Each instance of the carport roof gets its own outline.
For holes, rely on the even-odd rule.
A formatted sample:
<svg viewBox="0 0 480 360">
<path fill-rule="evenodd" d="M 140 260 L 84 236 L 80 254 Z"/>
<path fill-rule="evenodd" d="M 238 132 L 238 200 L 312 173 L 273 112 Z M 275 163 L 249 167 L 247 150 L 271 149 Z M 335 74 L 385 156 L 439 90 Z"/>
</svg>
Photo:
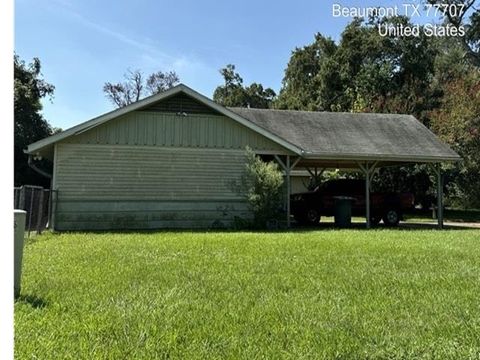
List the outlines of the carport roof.
<svg viewBox="0 0 480 360">
<path fill-rule="evenodd" d="M 460 156 L 446 145 L 414 117 L 410 115 L 366 113 L 339 113 L 243 108 L 227 108 L 233 112 L 291 144 L 303 150 L 302 156 L 306 159 L 320 159 L 331 160 L 335 163 L 339 160 L 361 161 L 368 160 L 386 162 L 390 161 L 399 162 L 426 162 L 457 161 L 461 160 Z"/>
</svg>

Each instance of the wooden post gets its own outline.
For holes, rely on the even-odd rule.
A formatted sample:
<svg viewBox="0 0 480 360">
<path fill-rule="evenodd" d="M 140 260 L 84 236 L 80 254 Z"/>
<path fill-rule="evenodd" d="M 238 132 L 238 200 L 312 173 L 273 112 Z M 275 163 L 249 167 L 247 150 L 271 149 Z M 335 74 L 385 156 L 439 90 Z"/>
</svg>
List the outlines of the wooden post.
<svg viewBox="0 0 480 360">
<path fill-rule="evenodd" d="M 51 223 L 51 230 L 55 232 L 55 228 L 56 224 L 55 225 L 56 218 L 56 214 L 58 195 L 58 190 L 52 190 L 52 204 Z"/>
<path fill-rule="evenodd" d="M 19 197 L 20 191 L 19 193 L 19 188 L 15 188 L 14 186 L 14 209 L 18 209 Z"/>
<path fill-rule="evenodd" d="M 290 177 L 291 175 L 291 171 L 296 165 L 300 160 L 299 156 L 291 165 L 290 159 L 290 155 L 286 155 L 286 163 L 283 162 L 278 155 L 274 155 L 276 160 L 285 172 L 286 194 L 286 206 L 287 226 L 289 228 L 291 224 L 290 216 L 291 211 L 290 206 L 291 181 Z"/>
<path fill-rule="evenodd" d="M 287 208 L 286 206 L 287 218 L 287 228 L 290 228 L 291 223 L 290 216 L 290 195 L 291 191 L 290 182 L 290 173 L 291 169 L 290 168 L 290 157 L 288 154 L 286 157 L 286 188 L 287 186 L 286 193 L 287 198 L 286 201 Z"/>
<path fill-rule="evenodd" d="M 47 228 L 50 229 L 51 229 L 52 223 L 52 210 L 53 192 L 51 187 L 48 191 L 48 207 L 47 224 Z"/>
<path fill-rule="evenodd" d="M 21 186 L 19 192 L 19 200 L 18 209 L 26 210 L 25 201 L 25 187 L 23 186 Z"/>
<path fill-rule="evenodd" d="M 35 192 L 35 188 L 30 188 L 30 204 L 28 214 L 27 213 L 28 219 L 28 238 L 30 238 L 30 232 L 32 223 L 33 213 L 32 215 L 33 209 L 33 205 Z"/>
<path fill-rule="evenodd" d="M 41 234 L 41 229 L 43 214 L 43 210 L 44 194 L 44 190 L 42 189 L 38 191 L 40 191 L 40 197 L 38 202 L 37 219 L 37 229 L 36 229 L 38 234 Z"/>
<path fill-rule="evenodd" d="M 370 170 L 369 165 L 370 164 L 366 163 L 366 182 L 365 180 L 366 190 L 365 194 L 366 198 L 366 228 L 369 229 L 371 228 L 370 204 Z"/>
<path fill-rule="evenodd" d="M 443 182 L 441 169 L 441 165 L 437 164 L 435 168 L 437 177 L 437 213 L 438 225 L 439 229 L 443 229 L 444 226 L 443 221 L 444 223 L 443 216 Z"/>
<path fill-rule="evenodd" d="M 366 228 L 369 229 L 371 228 L 371 224 L 370 193 L 371 176 L 373 176 L 373 173 L 378 162 L 376 161 L 372 164 L 366 162 L 364 166 L 360 163 L 358 163 L 359 168 L 360 168 L 365 175 L 365 192 L 366 212 Z"/>
</svg>

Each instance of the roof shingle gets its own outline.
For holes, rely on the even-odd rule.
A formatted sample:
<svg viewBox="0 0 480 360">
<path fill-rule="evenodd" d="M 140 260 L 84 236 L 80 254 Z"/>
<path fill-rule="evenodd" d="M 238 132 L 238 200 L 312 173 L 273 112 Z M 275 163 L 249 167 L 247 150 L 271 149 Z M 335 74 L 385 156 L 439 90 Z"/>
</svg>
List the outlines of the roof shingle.
<svg viewBox="0 0 480 360">
<path fill-rule="evenodd" d="M 305 155 L 318 156 L 334 155 L 338 157 L 352 158 L 362 156 L 381 159 L 386 158 L 402 158 L 406 161 L 411 160 L 460 160 L 460 157 L 414 117 L 410 115 L 366 113 L 339 113 L 243 108 L 228 108 L 233 112 L 276 135 L 288 142 L 304 150 Z"/>
</svg>

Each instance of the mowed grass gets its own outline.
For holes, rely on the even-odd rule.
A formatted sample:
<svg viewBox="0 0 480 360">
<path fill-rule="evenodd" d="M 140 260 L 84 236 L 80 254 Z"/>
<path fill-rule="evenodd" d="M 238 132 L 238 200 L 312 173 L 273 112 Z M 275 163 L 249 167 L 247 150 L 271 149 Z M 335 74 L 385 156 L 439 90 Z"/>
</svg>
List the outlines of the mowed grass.
<svg viewBox="0 0 480 360">
<path fill-rule="evenodd" d="M 470 223 L 480 223 L 480 210 L 476 209 L 465 210 L 453 209 L 445 209 L 444 214 L 444 220 L 447 222 Z M 418 210 L 411 214 L 406 214 L 407 221 L 414 222 L 420 221 L 421 222 L 434 222 L 437 220 L 433 218 L 431 210 L 421 211 L 423 210 Z"/>
<path fill-rule="evenodd" d="M 211 359 L 276 359 L 331 358 L 348 359 L 394 359 L 399 358 L 480 359 L 480 230 L 369 230 L 333 230 L 266 233 L 232 232 L 186 232 L 67 234 L 45 234 L 28 243 L 25 248 L 22 296 L 15 304 L 15 356 L 19 359 Z"/>
</svg>

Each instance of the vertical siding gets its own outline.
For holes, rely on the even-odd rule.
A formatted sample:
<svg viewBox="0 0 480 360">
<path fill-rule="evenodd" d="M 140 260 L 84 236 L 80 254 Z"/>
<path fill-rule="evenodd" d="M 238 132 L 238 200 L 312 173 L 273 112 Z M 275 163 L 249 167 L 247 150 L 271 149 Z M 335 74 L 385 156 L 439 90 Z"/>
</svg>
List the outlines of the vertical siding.
<svg viewBox="0 0 480 360">
<path fill-rule="evenodd" d="M 216 224 L 231 225 L 235 215 L 246 218 L 250 216 L 243 198 L 232 189 L 232 183 L 240 179 L 244 166 L 244 152 L 240 150 L 181 148 L 172 148 L 153 146 L 125 145 L 63 144 L 58 144 L 55 168 L 55 184 L 59 192 L 56 219 L 56 228 L 60 230 L 91 229 L 186 227 L 208 227 Z"/>
<path fill-rule="evenodd" d="M 130 145 L 167 146 L 178 147 L 244 149 L 247 145 L 258 150 L 284 150 L 281 146 L 227 117 L 221 115 L 203 114 L 191 114 L 183 116 L 172 113 L 139 111 L 130 113 L 80 134 L 66 139 L 65 142 L 82 144 Z"/>
</svg>

